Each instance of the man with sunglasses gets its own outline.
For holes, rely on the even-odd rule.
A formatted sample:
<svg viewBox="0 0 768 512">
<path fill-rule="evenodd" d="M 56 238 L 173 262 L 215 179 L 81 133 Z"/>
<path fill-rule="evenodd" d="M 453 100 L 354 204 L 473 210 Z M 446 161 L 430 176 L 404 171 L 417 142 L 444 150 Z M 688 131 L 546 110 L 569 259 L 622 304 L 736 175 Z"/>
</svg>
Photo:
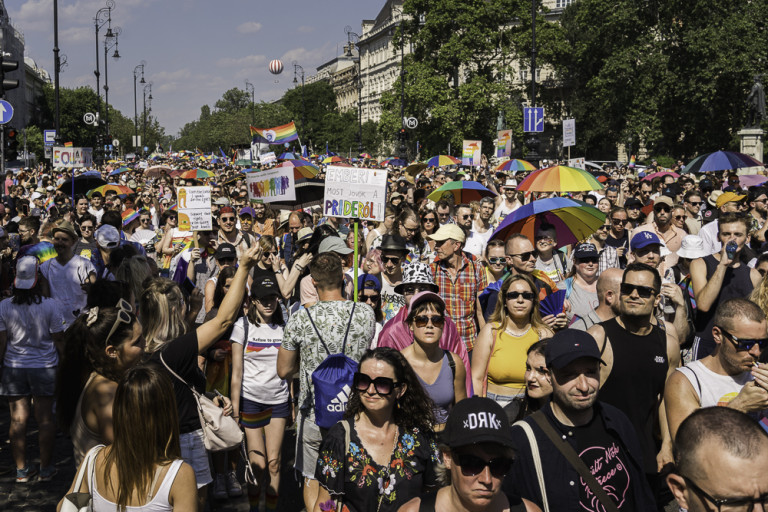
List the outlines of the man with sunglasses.
<svg viewBox="0 0 768 512">
<path fill-rule="evenodd" d="M 591 327 L 587 332 L 595 338 L 605 365 L 601 369 L 601 400 L 614 406 L 626 414 L 636 429 L 642 446 L 645 476 L 653 489 L 658 501 L 670 501 L 661 498 L 662 482 L 659 473 L 664 466 L 672 461 L 672 444 L 662 399 L 667 378 L 677 368 L 680 358 L 680 350 L 675 328 L 670 322 L 664 322 L 663 330 L 654 318 L 654 311 L 661 299 L 661 278 L 655 268 L 641 263 L 630 263 L 625 270 L 620 287 L 620 316 Z M 657 418 L 661 437 L 661 446 L 657 444 L 655 433 Z"/>
<path fill-rule="evenodd" d="M 505 475 L 511 470 L 513 457 L 511 432 L 504 412 L 500 405 L 488 398 L 475 396 L 458 402 L 450 412 L 445 429 L 440 436 L 440 446 L 449 484 L 436 492 L 412 499 L 400 508 L 398 512 L 441 511 L 452 511 L 456 510 L 500 512 L 509 510 L 509 502 L 501 491 Z"/>
<path fill-rule="evenodd" d="M 227 243 L 232 244 L 236 249 L 238 257 L 241 253 L 249 248 L 254 241 L 252 236 L 237 229 L 237 216 L 234 208 L 230 206 L 220 207 L 218 221 L 219 225 L 218 240 L 218 244 Z"/>
<path fill-rule="evenodd" d="M 684 205 L 686 213 L 685 225 L 686 225 L 690 234 L 697 235 L 702 227 L 702 219 L 701 210 L 703 202 L 701 193 L 697 190 L 689 190 L 684 197 Z"/>
<path fill-rule="evenodd" d="M 605 243 L 607 245 L 615 248 L 621 264 L 625 266 L 627 262 L 627 251 L 629 238 L 627 229 L 628 217 L 627 211 L 623 208 L 617 207 L 612 209 L 608 216 L 611 223 L 611 228 Z"/>
<path fill-rule="evenodd" d="M 681 247 L 683 237 L 687 234 L 683 230 L 675 226 L 671 221 L 672 212 L 674 205 L 672 199 L 664 194 L 655 199 L 653 207 L 653 220 L 640 226 L 630 234 L 630 239 L 634 239 L 634 236 L 641 232 L 646 232 L 655 233 L 671 253 L 667 254 L 665 258 L 665 268 L 670 268 L 676 264 L 678 258 L 676 252 Z"/>
<path fill-rule="evenodd" d="M 620 410 L 604 401 L 600 387 L 600 372 L 604 363 L 596 342 L 587 332 L 571 329 L 566 329 L 556 333 L 548 342 L 545 353 L 546 366 L 550 370 L 553 390 L 550 401 L 545 404 L 541 410 L 522 420 L 531 430 L 541 459 L 541 472 L 549 510 L 558 512 L 606 510 L 573 466 L 545 432 L 544 427 L 552 428 L 559 442 L 567 443 L 587 467 L 617 508 L 645 512 L 656 510 L 653 496 L 643 474 L 643 454 L 634 426 Z M 544 510 L 543 495 L 532 453 L 531 441 L 522 426 L 516 424 L 511 428 L 516 459 L 504 482 L 504 489 L 513 504 L 522 499 L 525 506 L 534 505 Z"/>
<path fill-rule="evenodd" d="M 766 239 L 766 232 L 768 229 L 768 222 L 765 221 L 768 217 L 768 189 L 763 186 L 758 187 L 750 187 L 748 201 L 752 223 L 751 230 L 753 233 L 753 237 L 756 242 L 762 244 Z"/>
<path fill-rule="evenodd" d="M 746 299 L 731 299 L 718 306 L 713 331 L 716 346 L 712 354 L 678 369 L 670 376 L 665 388 L 665 403 L 670 432 L 674 438 L 682 421 L 697 409 L 705 407 L 726 406 L 750 414 L 755 421 L 759 420 L 760 413 L 768 409 L 768 365 L 758 365 L 757 361 L 768 346 L 768 322 L 763 311 L 754 303 Z"/>
<path fill-rule="evenodd" d="M 396 291 L 403 278 L 403 265 L 406 256 L 409 252 L 405 245 L 405 240 L 398 235 L 385 235 L 379 248 L 381 252 L 381 261 L 383 266 L 381 275 L 382 279 L 381 296 L 381 301 L 380 305 L 387 321 L 393 318 L 405 304 L 405 300 L 404 296 Z"/>
<path fill-rule="evenodd" d="M 745 414 L 726 407 L 712 407 L 697 410 L 682 423 L 678 435 L 675 439 L 675 469 L 667 478 L 667 484 L 674 495 L 681 510 L 692 512 L 730 511 L 761 512 L 768 509 L 768 437 L 756 422 Z"/>
</svg>

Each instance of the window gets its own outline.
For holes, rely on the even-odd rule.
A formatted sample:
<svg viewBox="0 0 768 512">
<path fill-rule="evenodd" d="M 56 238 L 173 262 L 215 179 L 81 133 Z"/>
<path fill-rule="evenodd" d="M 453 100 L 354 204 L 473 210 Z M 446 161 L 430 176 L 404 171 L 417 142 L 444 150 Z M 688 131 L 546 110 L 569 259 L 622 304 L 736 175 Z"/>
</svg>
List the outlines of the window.
<svg viewBox="0 0 768 512">
<path fill-rule="evenodd" d="M 556 0 L 556 8 L 564 8 L 572 4 L 574 0 Z"/>
</svg>

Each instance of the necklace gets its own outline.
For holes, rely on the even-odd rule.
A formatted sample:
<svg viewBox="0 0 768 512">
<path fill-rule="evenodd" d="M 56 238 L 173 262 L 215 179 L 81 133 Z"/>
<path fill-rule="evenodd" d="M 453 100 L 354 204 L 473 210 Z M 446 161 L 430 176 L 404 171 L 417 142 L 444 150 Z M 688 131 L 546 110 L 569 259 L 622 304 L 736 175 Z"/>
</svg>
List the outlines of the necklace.
<svg viewBox="0 0 768 512">
<path fill-rule="evenodd" d="M 508 326 L 505 330 L 505 332 L 514 337 L 518 337 L 518 338 L 523 336 L 529 332 L 531 328 L 530 324 L 527 329 L 521 333 L 516 333 L 511 330 Z"/>
</svg>

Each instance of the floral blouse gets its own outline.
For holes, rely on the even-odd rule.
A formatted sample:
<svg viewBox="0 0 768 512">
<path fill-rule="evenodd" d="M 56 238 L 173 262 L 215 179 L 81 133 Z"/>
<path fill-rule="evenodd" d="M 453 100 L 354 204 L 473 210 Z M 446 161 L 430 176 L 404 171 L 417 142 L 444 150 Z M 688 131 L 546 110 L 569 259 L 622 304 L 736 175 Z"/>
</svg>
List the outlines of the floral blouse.
<svg viewBox="0 0 768 512">
<path fill-rule="evenodd" d="M 387 466 L 379 466 L 367 452 L 354 428 L 354 421 L 350 420 L 350 438 L 349 451 L 345 454 L 345 431 L 341 422 L 333 426 L 320 447 L 315 477 L 332 496 L 343 495 L 344 511 L 355 512 L 386 511 L 397 511 L 399 507 L 414 497 L 421 495 L 424 487 L 438 485 L 434 468 L 439 459 L 438 451 L 431 434 L 422 433 L 418 429 L 400 430 L 396 447 Z"/>
</svg>

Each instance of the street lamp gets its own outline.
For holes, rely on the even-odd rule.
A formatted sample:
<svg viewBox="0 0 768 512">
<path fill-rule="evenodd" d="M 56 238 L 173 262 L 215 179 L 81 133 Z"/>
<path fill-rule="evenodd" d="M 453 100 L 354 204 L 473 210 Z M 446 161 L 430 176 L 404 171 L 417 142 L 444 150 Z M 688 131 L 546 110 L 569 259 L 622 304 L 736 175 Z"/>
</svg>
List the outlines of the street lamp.
<svg viewBox="0 0 768 512">
<path fill-rule="evenodd" d="M 250 92 L 251 98 L 251 125 L 255 125 L 255 90 L 254 85 L 247 80 L 245 80 L 246 90 L 247 93 Z"/>
<path fill-rule="evenodd" d="M 403 13 L 401 9 L 393 5 L 391 8 L 392 12 L 391 18 L 394 19 L 394 13 L 399 14 L 401 18 L 396 27 L 400 28 L 400 54 L 401 58 L 400 69 L 401 93 L 400 111 L 401 127 L 399 135 L 400 142 L 399 153 L 399 157 L 404 160 L 407 158 L 407 150 L 405 142 L 405 128 L 404 101 L 405 103 L 404 86 L 405 79 L 404 72 L 404 36 L 402 24 L 402 15 Z"/>
<path fill-rule="evenodd" d="M 137 103 L 137 79 L 139 75 L 139 69 L 141 72 L 141 79 L 139 83 L 144 84 L 146 83 L 144 77 L 144 70 L 146 62 L 142 60 L 140 64 L 135 67 L 133 71 L 134 104 L 134 125 L 135 127 L 134 142 L 133 146 L 135 150 L 139 146 L 138 137 L 138 126 Z"/>
<path fill-rule="evenodd" d="M 536 58 L 537 54 L 535 33 L 536 27 L 536 8 L 537 0 L 531 0 L 532 34 L 531 59 L 531 88 L 530 107 L 536 107 Z M 531 132 L 528 138 L 525 142 L 529 150 L 527 157 L 528 160 L 538 160 L 539 139 L 536 132 Z"/>
<path fill-rule="evenodd" d="M 96 79 L 97 105 L 97 131 L 96 148 L 97 154 L 102 154 L 101 119 L 101 102 L 99 62 L 100 58 L 99 49 L 99 34 L 100 28 L 107 24 L 108 26 L 106 36 L 110 38 L 112 34 L 111 23 L 111 10 L 115 9 L 115 4 L 113 0 L 106 0 L 106 6 L 98 10 L 94 19 L 96 51 L 96 69 L 94 72 Z"/>
<path fill-rule="evenodd" d="M 151 96 L 152 83 L 150 82 L 144 86 L 143 91 L 143 124 L 142 145 L 148 147 L 146 140 L 147 114 L 148 113 L 147 108 L 147 101 L 149 98 L 150 104 L 150 110 L 151 106 L 152 94 Z M 149 95 L 147 98 L 147 89 L 149 89 Z"/>
<path fill-rule="evenodd" d="M 358 50 L 358 65 L 357 84 L 356 84 L 358 91 L 358 155 L 363 153 L 362 132 L 362 106 L 361 99 L 362 91 L 361 58 L 360 47 L 359 43 L 361 36 L 350 29 L 352 28 L 348 26 L 344 28 L 348 38 L 347 52 L 346 55 L 352 58 L 352 44 L 355 44 Z"/>
<path fill-rule="evenodd" d="M 53 47 L 54 58 L 54 118 L 55 140 L 57 144 L 60 144 L 61 137 L 60 128 L 60 114 L 59 91 L 60 60 L 59 55 L 60 50 L 58 46 L 58 1 L 54 0 L 53 5 L 54 31 L 54 49 Z M 74 183 L 74 172 L 73 174 L 73 185 Z M 74 200 L 74 191 L 73 193 L 73 202 Z"/>
<path fill-rule="evenodd" d="M 110 136 L 109 121 L 109 98 L 108 93 L 109 89 L 108 82 L 108 53 L 112 48 L 116 48 L 112 58 L 119 59 L 120 57 L 118 50 L 118 38 L 122 31 L 121 27 L 115 27 L 112 31 L 108 31 L 104 40 L 104 59 L 105 81 L 104 89 L 105 91 L 105 133 L 107 141 L 111 140 Z"/>
<path fill-rule="evenodd" d="M 295 87 L 298 83 L 298 78 L 297 76 L 300 69 L 301 83 L 302 112 L 301 123 L 302 132 L 305 127 L 305 108 L 304 91 L 304 87 L 305 73 L 303 67 L 293 60 L 294 74 L 293 83 Z"/>
</svg>

